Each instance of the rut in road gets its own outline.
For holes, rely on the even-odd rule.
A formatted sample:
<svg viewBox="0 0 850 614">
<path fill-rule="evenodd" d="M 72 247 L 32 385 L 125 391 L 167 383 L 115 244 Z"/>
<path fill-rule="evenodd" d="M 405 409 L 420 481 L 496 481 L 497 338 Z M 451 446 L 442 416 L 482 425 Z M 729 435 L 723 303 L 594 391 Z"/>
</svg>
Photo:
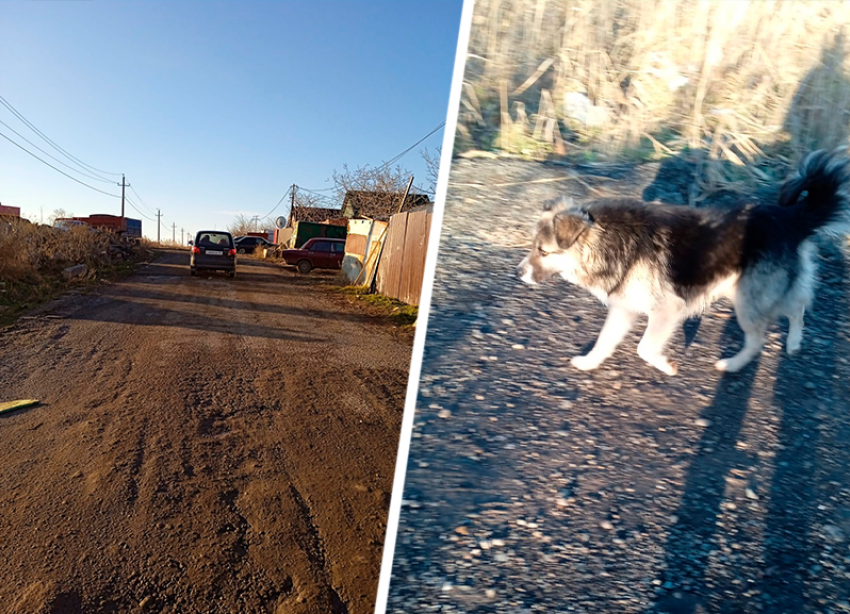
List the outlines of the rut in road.
<svg viewBox="0 0 850 614">
<path fill-rule="evenodd" d="M 0 418 L 0 444 L 5 454 L 0 470 L 0 571 L 7 580 L 0 587 L 0 602 L 15 611 L 51 613 L 85 611 L 124 612 L 142 607 L 164 612 L 325 613 L 367 614 L 373 611 L 410 356 L 410 335 L 355 310 L 311 279 L 261 262 L 244 260 L 235 281 L 222 276 L 189 277 L 185 253 L 174 251 L 124 281 L 84 294 L 72 294 L 37 310 L 1 335 L 0 389 L 6 398 L 39 398 L 43 405 Z"/>
</svg>

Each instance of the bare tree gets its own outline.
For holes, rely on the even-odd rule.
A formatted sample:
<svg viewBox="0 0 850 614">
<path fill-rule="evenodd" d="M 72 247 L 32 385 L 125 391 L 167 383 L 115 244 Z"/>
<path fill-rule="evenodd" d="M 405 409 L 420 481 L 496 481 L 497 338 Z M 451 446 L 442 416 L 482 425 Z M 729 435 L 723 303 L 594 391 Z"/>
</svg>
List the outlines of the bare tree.
<svg viewBox="0 0 850 614">
<path fill-rule="evenodd" d="M 257 216 L 251 217 L 244 214 L 238 214 L 228 226 L 228 231 L 235 236 L 243 236 L 250 232 L 254 232 L 273 227 L 273 221 L 269 218 L 260 220 Z"/>
<path fill-rule="evenodd" d="M 344 164 L 341 172 L 334 172 L 333 177 L 337 196 L 342 203 L 344 212 L 348 207 L 353 208 L 354 215 L 379 219 L 385 219 L 398 211 L 401 198 L 411 175 L 409 171 L 399 166 L 394 168 L 383 166 L 376 167 L 366 166 L 351 170 Z M 404 206 L 407 208 L 427 198 L 420 195 L 411 194 Z"/>
<path fill-rule="evenodd" d="M 48 225 L 53 225 L 56 219 L 60 219 L 73 217 L 73 213 L 68 212 L 62 208 L 56 208 L 48 217 Z"/>
<path fill-rule="evenodd" d="M 429 195 L 434 196 L 435 194 L 438 181 L 441 155 L 441 147 L 436 147 L 436 155 L 432 157 L 428 149 L 426 147 L 421 153 L 426 165 L 427 180 L 427 184 L 426 188 Z"/>
</svg>

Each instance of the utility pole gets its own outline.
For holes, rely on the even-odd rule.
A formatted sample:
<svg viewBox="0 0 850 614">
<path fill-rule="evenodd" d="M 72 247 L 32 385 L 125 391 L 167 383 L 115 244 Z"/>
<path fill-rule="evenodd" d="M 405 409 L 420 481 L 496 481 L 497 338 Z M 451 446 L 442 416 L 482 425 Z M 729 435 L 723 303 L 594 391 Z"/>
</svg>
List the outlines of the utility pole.
<svg viewBox="0 0 850 614">
<path fill-rule="evenodd" d="M 172 226 L 172 243 L 176 243 L 176 223 L 173 223 Z"/>
<path fill-rule="evenodd" d="M 181 228 L 181 245 L 184 245 L 185 241 L 184 240 L 184 230 L 185 229 Z"/>
<path fill-rule="evenodd" d="M 294 224 L 295 220 L 295 200 L 296 184 L 293 184 L 291 190 L 291 200 L 290 221 L 290 225 Z"/>
<path fill-rule="evenodd" d="M 160 233 L 161 221 L 160 219 L 162 216 L 160 209 L 157 209 L 157 216 L 156 214 L 158 224 L 157 225 L 157 243 L 161 242 L 160 241 Z"/>
<path fill-rule="evenodd" d="M 122 173 L 122 181 L 119 185 L 122 187 L 121 206 L 121 214 L 122 222 L 125 215 L 125 187 L 129 187 L 129 184 L 126 184 L 125 177 Z"/>
</svg>

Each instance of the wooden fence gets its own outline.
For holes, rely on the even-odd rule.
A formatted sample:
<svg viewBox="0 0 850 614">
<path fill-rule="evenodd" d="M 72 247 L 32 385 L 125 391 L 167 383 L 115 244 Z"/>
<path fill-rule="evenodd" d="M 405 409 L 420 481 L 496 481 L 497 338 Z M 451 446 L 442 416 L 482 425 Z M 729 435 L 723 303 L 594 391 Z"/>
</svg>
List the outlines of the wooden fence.
<svg viewBox="0 0 850 614">
<path fill-rule="evenodd" d="M 405 212 L 394 215 L 390 220 L 376 278 L 376 288 L 379 293 L 392 297 L 411 305 L 418 305 L 423 284 L 424 272 L 432 215 L 431 211 L 422 210 L 411 212 Z"/>
</svg>

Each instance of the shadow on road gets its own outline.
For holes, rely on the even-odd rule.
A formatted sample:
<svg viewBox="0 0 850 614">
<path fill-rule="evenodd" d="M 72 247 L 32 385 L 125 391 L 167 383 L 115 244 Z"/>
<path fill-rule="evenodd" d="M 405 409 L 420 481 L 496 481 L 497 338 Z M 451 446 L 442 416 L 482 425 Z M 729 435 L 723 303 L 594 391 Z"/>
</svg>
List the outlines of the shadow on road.
<svg viewBox="0 0 850 614">
<path fill-rule="evenodd" d="M 146 326 L 172 327 L 194 329 L 201 331 L 283 340 L 290 340 L 313 343 L 326 341 L 316 334 L 308 336 L 289 328 L 272 327 L 231 319 L 211 316 L 208 311 L 204 313 L 195 313 L 164 308 L 118 298 L 111 298 L 108 307 L 89 311 L 77 311 L 66 316 L 67 319 L 97 321 Z"/>
<path fill-rule="evenodd" d="M 213 308 L 224 310 L 251 311 L 294 317 L 305 317 L 321 319 L 340 320 L 355 322 L 370 322 L 375 319 L 365 315 L 334 311 L 318 308 L 303 309 L 283 304 L 263 303 L 246 300 L 223 298 L 217 296 L 212 292 L 207 295 L 189 294 L 145 288 L 144 292 L 136 291 L 130 287 L 121 287 L 112 291 L 109 296 L 120 297 L 131 303 L 134 298 L 157 301 L 163 304 L 172 303 L 186 303 L 198 305 L 208 305 Z M 276 294 L 263 287 L 261 291 L 263 295 Z M 164 288 L 176 288 L 172 284 Z"/>
</svg>

